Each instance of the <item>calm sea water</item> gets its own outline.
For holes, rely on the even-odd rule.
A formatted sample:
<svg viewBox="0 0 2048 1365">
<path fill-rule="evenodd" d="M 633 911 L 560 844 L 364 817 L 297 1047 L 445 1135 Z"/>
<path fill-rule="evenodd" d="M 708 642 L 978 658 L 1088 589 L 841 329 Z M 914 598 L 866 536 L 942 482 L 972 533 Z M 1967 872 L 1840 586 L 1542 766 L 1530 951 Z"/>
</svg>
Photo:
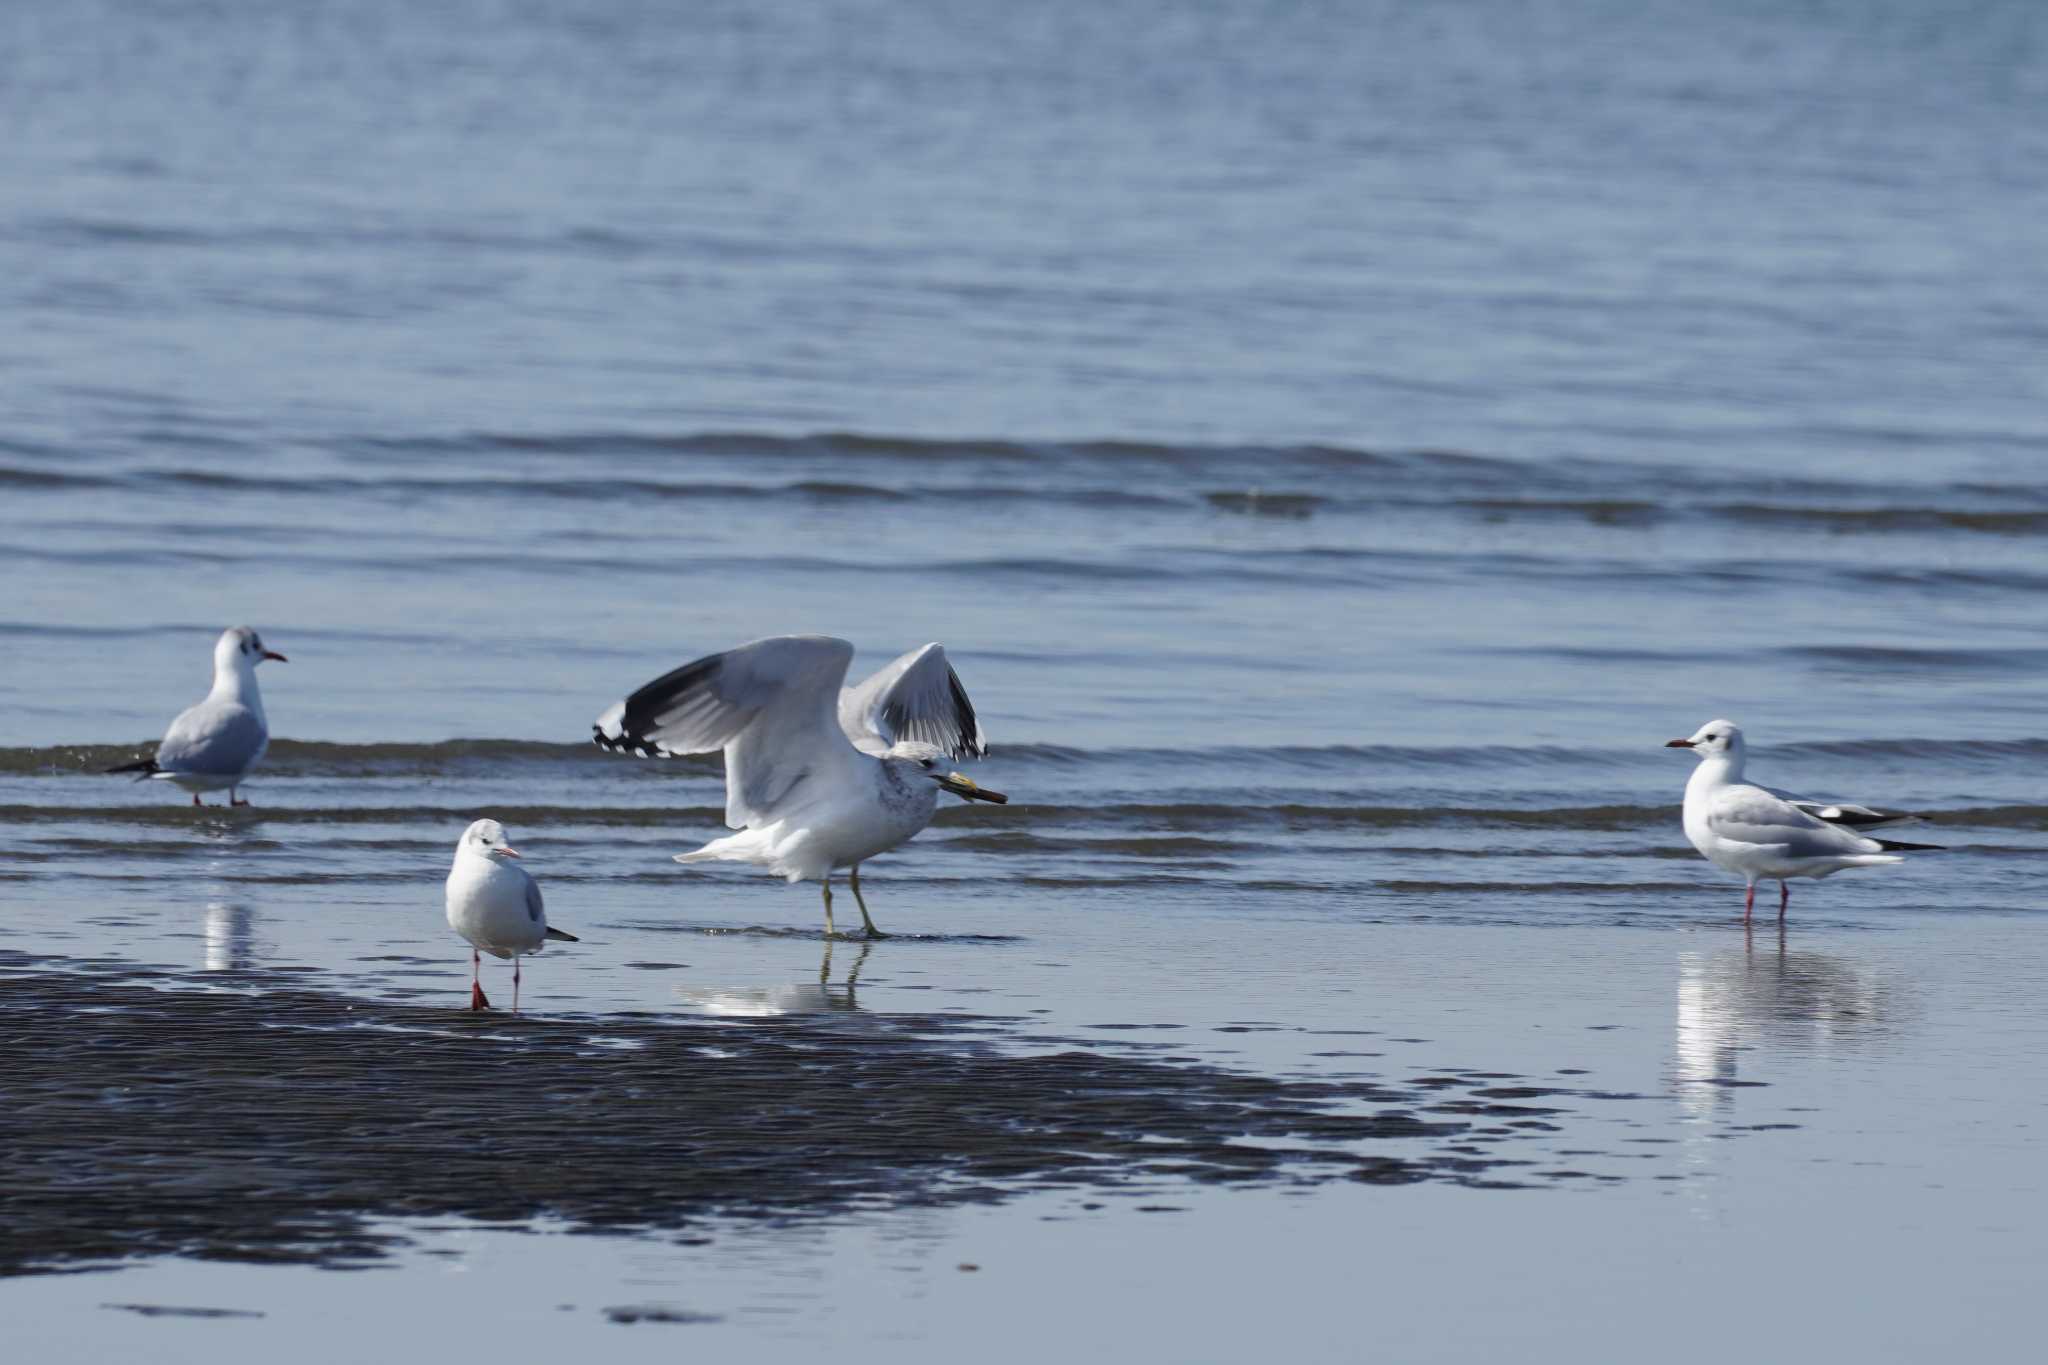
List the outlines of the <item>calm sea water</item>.
<svg viewBox="0 0 2048 1365">
<path fill-rule="evenodd" d="M 1698 1326 L 1699 1299 L 1749 1298 L 1774 1341 L 1910 1358 L 1968 1328 L 1981 1357 L 2020 1354 L 2045 1088 L 2043 593 L 2047 580 L 2048 17 L 2032 4 L 1462 4 L 101 4 L 0 10 L 0 660 L 0 902 L 11 950 L 172 974 L 294 969 L 341 995 L 460 1004 L 466 965 L 441 920 L 438 879 L 469 818 L 504 818 L 579 944 L 533 962 L 526 1003 L 540 1012 L 994 1014 L 1009 1046 L 1135 1046 L 1274 1073 L 1577 1072 L 1640 1103 L 1558 1119 L 1540 1159 L 1577 1164 L 1589 1189 L 1181 1193 L 1170 1215 L 1031 1197 L 998 1207 L 725 1232 L 706 1250 L 447 1229 L 395 1276 L 154 1264 L 1 1291 L 53 1360 L 85 1343 L 222 1357 L 376 1305 L 398 1335 L 449 1331 L 674 1352 L 549 1296 L 572 1279 L 581 1307 L 670 1300 L 722 1320 L 687 1328 L 772 1357 L 839 1339 L 904 1358 L 1145 1345 L 1171 1319 L 1182 1359 L 1392 1348 L 1404 1358 L 1581 1357 L 1610 1331 L 1692 1360 L 1739 1340 Z M 587 746 L 592 717 L 629 688 L 697 654 L 786 630 L 846 635 L 868 666 L 941 638 L 989 727 L 1005 809 L 957 809 L 867 878 L 885 944 L 818 943 L 816 891 L 667 859 L 719 829 L 716 763 L 635 764 Z M 1761 781 L 1928 811 L 1948 855 L 1796 887 L 1786 942 L 1735 929 L 1740 892 L 1683 844 L 1675 807 L 1691 761 L 1660 744 L 1723 714 L 1745 724 Z M 94 772 L 145 747 L 205 687 L 211 638 L 243 621 L 292 658 L 262 675 L 277 740 L 240 816 Z M 269 1310 L 261 1325 L 126 1318 L 97 1305 L 152 1297 Z M 1359 1284 L 1425 1321 L 1358 1335 Z M 1264 1284 L 1262 1312 L 1190 1310 Z"/>
</svg>

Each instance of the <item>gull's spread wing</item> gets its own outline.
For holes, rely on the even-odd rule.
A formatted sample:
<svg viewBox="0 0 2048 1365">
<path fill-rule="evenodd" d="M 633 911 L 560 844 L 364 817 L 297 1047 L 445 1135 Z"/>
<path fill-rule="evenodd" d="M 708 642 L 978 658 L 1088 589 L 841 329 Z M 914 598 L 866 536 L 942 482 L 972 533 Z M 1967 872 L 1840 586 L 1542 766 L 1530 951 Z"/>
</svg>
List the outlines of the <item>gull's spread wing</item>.
<svg viewBox="0 0 2048 1365">
<path fill-rule="evenodd" d="M 667 756 L 725 750 L 727 773 L 727 824 L 735 829 L 772 821 L 785 801 L 805 795 L 804 784 L 826 782 L 842 775 L 855 753 L 837 722 L 836 704 L 854 648 L 846 641 L 824 636 L 783 636 L 764 639 L 695 661 L 654 680 L 603 713 L 594 726 L 594 741 L 603 748 L 647 756 Z"/>
<path fill-rule="evenodd" d="M 940 644 L 933 642 L 906 653 L 858 685 L 844 690 L 838 698 L 838 722 L 855 745 L 866 752 L 879 753 L 904 740 L 933 744 L 955 759 L 985 756 L 988 747 L 973 706 Z"/>
</svg>

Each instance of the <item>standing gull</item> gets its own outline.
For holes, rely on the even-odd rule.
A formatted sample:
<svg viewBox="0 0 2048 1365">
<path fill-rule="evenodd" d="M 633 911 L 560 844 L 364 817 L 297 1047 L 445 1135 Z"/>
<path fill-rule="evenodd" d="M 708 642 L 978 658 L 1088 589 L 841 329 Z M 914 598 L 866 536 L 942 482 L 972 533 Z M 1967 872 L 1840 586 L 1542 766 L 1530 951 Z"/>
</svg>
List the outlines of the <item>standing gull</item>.
<svg viewBox="0 0 2048 1365">
<path fill-rule="evenodd" d="M 193 795 L 193 804 L 200 807 L 199 793 L 227 788 L 232 806 L 248 806 L 235 792 L 266 751 L 270 733 L 254 672 L 264 660 L 287 661 L 284 655 L 266 649 L 256 631 L 246 626 L 226 629 L 214 649 L 214 683 L 206 698 L 177 716 L 151 758 L 106 770 L 113 773 L 136 772 L 139 779 L 169 780 Z"/>
<path fill-rule="evenodd" d="M 449 925 L 472 944 L 473 972 L 471 1010 L 491 1008 L 480 984 L 480 951 L 514 960 L 514 1012 L 519 1008 L 520 956 L 540 952 L 548 940 L 578 942 L 576 937 L 546 924 L 542 894 L 534 878 L 511 860 L 522 856 L 507 843 L 501 823 L 481 818 L 470 825 L 460 839 L 446 886 L 446 911 Z"/>
<path fill-rule="evenodd" d="M 820 880 L 828 935 L 834 933 L 830 874 L 844 866 L 868 935 L 879 939 L 857 881 L 860 862 L 907 842 L 931 822 L 941 789 L 966 799 L 1005 803 L 1008 798 L 938 766 L 941 759 L 985 756 L 986 740 L 967 695 L 937 642 L 906 653 L 856 687 L 843 687 L 854 649 L 847 641 L 824 636 L 785 636 L 763 639 L 689 663 L 653 681 L 605 711 L 593 726 L 595 743 L 611 751 L 663 757 L 724 750 L 726 766 L 726 824 L 738 832 L 675 858 L 677 862 L 728 860 L 760 865 L 790 881 Z"/>
<path fill-rule="evenodd" d="M 1789 902 L 1789 877 L 1824 877 L 1845 868 L 1894 864 L 1904 861 L 1897 852 L 1936 849 L 1932 846 L 1863 837 L 1852 828 L 1904 818 L 1858 806 L 1834 806 L 1785 796 L 1742 781 L 1745 752 L 1742 731 L 1729 721 L 1714 719 L 1689 738 L 1669 741 L 1666 747 L 1691 749 L 1701 761 L 1687 783 L 1683 808 L 1684 831 L 1700 853 L 1718 867 L 1744 877 L 1748 885 L 1744 921 L 1751 919 L 1757 880 L 1777 879 L 1781 888 L 1780 921 Z"/>
</svg>

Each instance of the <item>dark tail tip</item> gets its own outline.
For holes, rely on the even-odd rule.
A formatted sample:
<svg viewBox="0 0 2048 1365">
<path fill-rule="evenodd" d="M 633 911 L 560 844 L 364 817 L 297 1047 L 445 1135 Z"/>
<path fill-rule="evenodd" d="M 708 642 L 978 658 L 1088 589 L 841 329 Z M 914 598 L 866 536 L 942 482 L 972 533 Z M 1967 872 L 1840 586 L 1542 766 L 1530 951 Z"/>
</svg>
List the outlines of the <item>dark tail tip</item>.
<svg viewBox="0 0 2048 1365">
<path fill-rule="evenodd" d="M 1947 851 L 1946 846 L 1942 846 L 1882 839 L 1875 839 L 1882 850 L 1892 852 L 1919 851 Z"/>
<path fill-rule="evenodd" d="M 555 941 L 580 942 L 578 937 L 551 926 L 545 930 L 545 939 Z"/>
</svg>

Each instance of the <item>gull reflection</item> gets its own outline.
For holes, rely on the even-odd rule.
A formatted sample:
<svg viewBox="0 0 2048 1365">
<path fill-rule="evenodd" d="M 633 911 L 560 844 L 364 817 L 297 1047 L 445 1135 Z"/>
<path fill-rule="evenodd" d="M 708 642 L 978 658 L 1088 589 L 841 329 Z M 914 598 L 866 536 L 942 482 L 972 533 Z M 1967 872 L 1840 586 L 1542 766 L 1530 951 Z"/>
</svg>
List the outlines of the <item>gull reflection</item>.
<svg viewBox="0 0 2048 1365">
<path fill-rule="evenodd" d="M 1675 1032 L 1675 1074 L 1681 1101 L 1690 1115 L 1701 1119 L 1730 1109 L 1735 1092 L 1745 1084 L 1741 1064 L 1747 1054 L 1801 1052 L 1830 1056 L 1872 1044 L 1895 1031 L 1912 1009 L 1908 988 L 1896 978 L 1870 969 L 1854 960 L 1806 950 L 1788 951 L 1781 937 L 1774 949 L 1757 950 L 1752 946 L 1715 953 L 1680 953 Z"/>
<path fill-rule="evenodd" d="M 823 1012 L 858 1010 L 857 995 L 858 976 L 874 945 L 862 942 L 843 982 L 832 982 L 833 942 L 826 940 L 823 959 L 816 983 L 800 982 L 761 987 L 679 988 L 677 993 L 685 1004 L 705 1014 L 720 1017 L 766 1017 Z"/>
<path fill-rule="evenodd" d="M 222 902 L 207 904 L 204 922 L 205 948 L 205 968 L 209 971 L 238 970 L 250 968 L 254 959 L 254 912 L 249 906 Z"/>
</svg>

